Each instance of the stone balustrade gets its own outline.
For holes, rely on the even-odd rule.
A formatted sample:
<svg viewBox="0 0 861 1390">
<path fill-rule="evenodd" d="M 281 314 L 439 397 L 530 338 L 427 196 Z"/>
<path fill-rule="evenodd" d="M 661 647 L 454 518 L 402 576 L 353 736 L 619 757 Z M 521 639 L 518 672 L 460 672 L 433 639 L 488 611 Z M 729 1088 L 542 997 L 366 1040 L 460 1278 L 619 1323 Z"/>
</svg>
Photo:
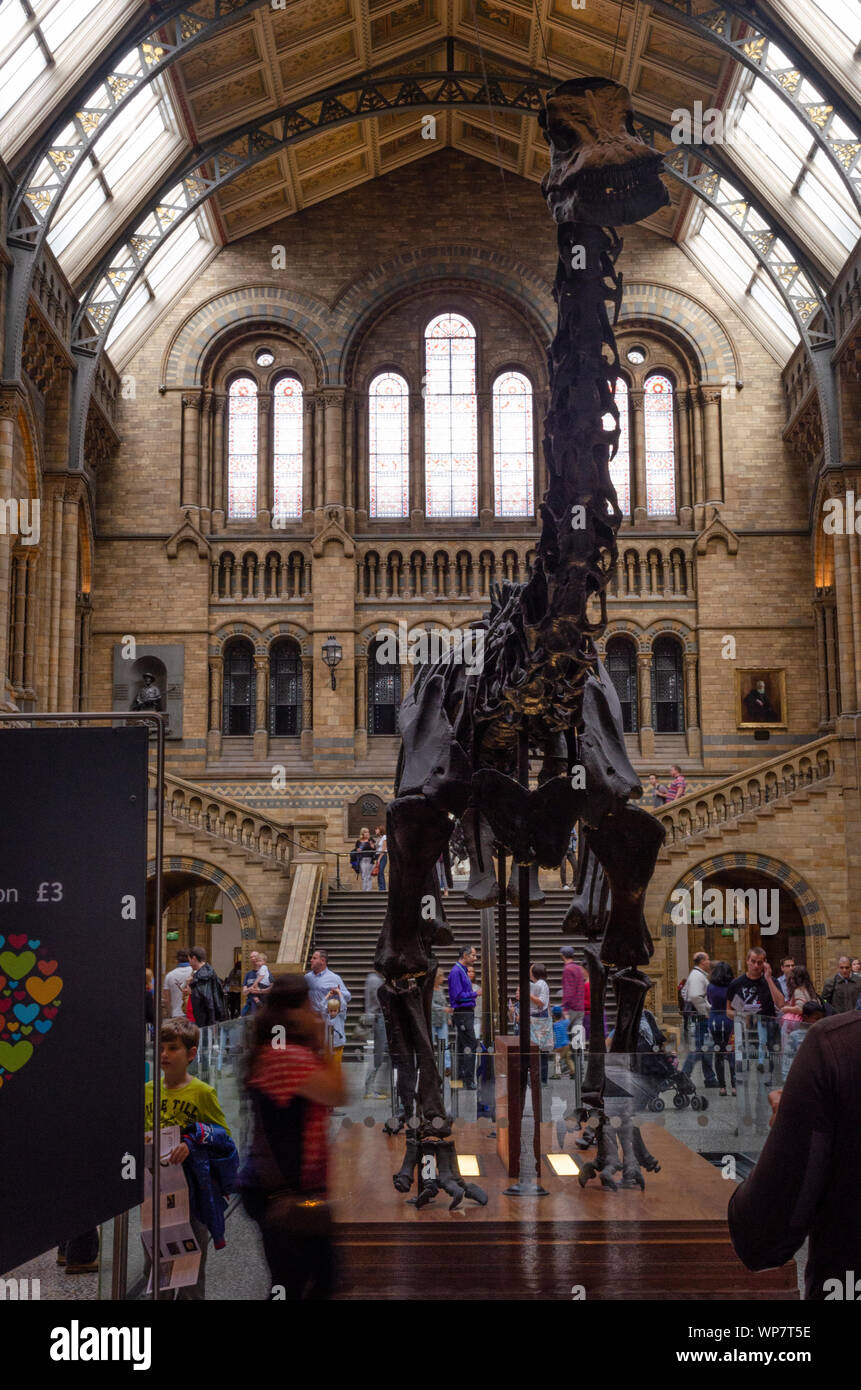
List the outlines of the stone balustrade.
<svg viewBox="0 0 861 1390">
<path fill-rule="evenodd" d="M 697 790 L 657 810 L 656 814 L 665 830 L 665 846 L 678 845 L 746 815 L 755 815 L 763 808 L 815 784 L 826 782 L 834 776 L 838 741 L 830 734 L 789 754 L 783 752 L 769 761 L 759 764 L 749 773 L 742 771 L 713 784 L 706 790 Z"/>
<path fill-rule="evenodd" d="M 175 823 L 180 823 L 284 866 L 289 866 L 295 848 L 293 828 L 256 813 L 247 806 L 220 795 L 213 795 L 202 788 L 168 773 L 165 778 L 165 816 Z M 150 784 L 155 786 L 155 774 L 150 772 Z"/>
<path fill-rule="evenodd" d="M 308 548 L 299 548 L 296 543 L 274 546 L 269 542 L 260 546 L 242 544 L 221 549 L 210 561 L 210 603 L 260 602 L 268 600 L 306 602 L 311 598 L 311 562 Z"/>
<path fill-rule="evenodd" d="M 692 599 L 695 594 L 695 571 L 692 542 L 683 544 L 662 540 L 630 540 L 622 533 L 618 538 L 618 556 L 615 570 L 608 587 L 608 600 L 626 601 L 654 599 Z"/>
</svg>

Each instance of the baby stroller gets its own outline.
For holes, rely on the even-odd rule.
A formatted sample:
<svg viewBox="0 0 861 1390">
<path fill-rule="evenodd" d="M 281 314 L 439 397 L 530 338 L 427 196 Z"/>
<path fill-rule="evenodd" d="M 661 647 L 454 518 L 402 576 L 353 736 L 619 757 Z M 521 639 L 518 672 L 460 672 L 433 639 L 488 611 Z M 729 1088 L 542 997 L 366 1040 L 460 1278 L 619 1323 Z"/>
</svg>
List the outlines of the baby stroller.
<svg viewBox="0 0 861 1390">
<path fill-rule="evenodd" d="M 677 1055 L 663 1051 L 667 1041 L 651 1011 L 644 1009 L 641 1021 L 637 1053 L 637 1069 L 644 1082 L 651 1088 L 651 1094 L 645 1104 L 645 1110 L 653 1112 L 661 1112 L 666 1108 L 661 1092 L 673 1091 L 672 1101 L 674 1108 L 680 1110 L 689 1106 L 693 1111 L 704 1111 L 709 1107 L 707 1098 L 697 1094 L 695 1082 L 679 1068 Z"/>
</svg>

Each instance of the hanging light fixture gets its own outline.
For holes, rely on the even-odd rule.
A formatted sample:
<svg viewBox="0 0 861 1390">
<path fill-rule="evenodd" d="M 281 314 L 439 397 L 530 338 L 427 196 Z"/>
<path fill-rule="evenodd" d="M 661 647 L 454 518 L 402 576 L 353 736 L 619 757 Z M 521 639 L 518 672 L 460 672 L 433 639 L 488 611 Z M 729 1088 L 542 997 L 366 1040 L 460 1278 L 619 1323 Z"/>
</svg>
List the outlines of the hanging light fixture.
<svg viewBox="0 0 861 1390">
<path fill-rule="evenodd" d="M 335 669 L 341 661 L 343 656 L 343 650 L 340 644 L 332 634 L 327 639 L 322 646 L 322 656 L 325 663 L 330 669 L 332 690 L 336 689 Z"/>
</svg>

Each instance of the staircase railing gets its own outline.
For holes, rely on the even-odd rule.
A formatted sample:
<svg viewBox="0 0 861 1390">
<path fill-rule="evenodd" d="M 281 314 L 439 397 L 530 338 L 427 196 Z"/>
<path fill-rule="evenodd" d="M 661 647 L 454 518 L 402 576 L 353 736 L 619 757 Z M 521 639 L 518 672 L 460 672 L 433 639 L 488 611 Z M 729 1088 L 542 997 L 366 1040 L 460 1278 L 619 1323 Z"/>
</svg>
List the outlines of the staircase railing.
<svg viewBox="0 0 861 1390">
<path fill-rule="evenodd" d="M 725 778 L 666 805 L 656 812 L 666 832 L 665 846 L 682 843 L 713 828 L 718 828 L 747 814 L 755 813 L 774 802 L 782 801 L 807 787 L 829 781 L 835 774 L 837 741 L 834 735 L 826 736 Z"/>
<path fill-rule="evenodd" d="M 171 774 L 165 774 L 165 816 L 175 823 L 185 825 L 232 845 L 238 846 L 288 868 L 292 857 L 293 828 L 255 812 L 247 806 Z M 150 784 L 154 786 L 154 775 L 150 774 Z"/>
</svg>

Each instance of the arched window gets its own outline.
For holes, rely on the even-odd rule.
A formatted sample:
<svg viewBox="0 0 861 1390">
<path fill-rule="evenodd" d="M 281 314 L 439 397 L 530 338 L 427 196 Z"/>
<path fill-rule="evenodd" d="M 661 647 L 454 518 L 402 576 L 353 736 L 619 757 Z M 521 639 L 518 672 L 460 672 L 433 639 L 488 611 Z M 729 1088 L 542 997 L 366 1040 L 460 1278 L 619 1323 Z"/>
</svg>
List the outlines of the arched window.
<svg viewBox="0 0 861 1390">
<path fill-rule="evenodd" d="M 255 686 L 255 671 L 251 644 L 242 639 L 229 643 L 224 654 L 223 695 L 223 731 L 225 735 L 250 735 L 253 731 L 253 715 L 256 697 Z"/>
<path fill-rule="evenodd" d="M 606 651 L 606 667 L 621 704 L 624 733 L 636 733 L 638 728 L 637 675 L 636 653 L 633 643 L 625 637 L 617 636 L 608 639 Z"/>
<path fill-rule="evenodd" d="M 368 666 L 368 730 L 370 735 L 394 735 L 397 731 L 397 720 L 401 691 L 399 666 L 386 664 L 378 659 L 380 643 L 375 641 L 370 650 Z"/>
<path fill-rule="evenodd" d="M 663 374 L 655 374 L 646 379 L 644 391 L 644 407 L 645 457 L 647 510 L 648 516 L 670 516 L 676 513 L 675 453 L 673 410 L 673 385 Z"/>
<path fill-rule="evenodd" d="M 652 681 L 652 695 L 654 728 L 656 733 L 680 733 L 684 731 L 683 675 L 682 653 L 678 642 L 670 636 L 661 636 L 656 639 L 653 646 Z"/>
<path fill-rule="evenodd" d="M 301 732 L 302 704 L 302 669 L 300 652 L 296 642 L 289 638 L 275 642 L 270 650 L 269 663 L 269 733 L 275 736 L 296 735 Z"/>
<path fill-rule="evenodd" d="M 531 384 L 523 374 L 512 370 L 498 375 L 493 384 L 494 477 L 494 513 L 499 517 L 532 516 L 534 509 L 533 396 Z"/>
<path fill-rule="evenodd" d="M 461 315 L 443 314 L 432 320 L 425 330 L 425 504 L 427 517 L 472 517 L 478 515 L 477 400 L 475 388 L 476 338 L 472 324 Z"/>
<path fill-rule="evenodd" d="M 233 519 L 255 518 L 257 514 L 258 405 L 257 398 L 257 383 L 249 376 L 240 376 L 231 383 L 228 394 L 228 518 Z"/>
<path fill-rule="evenodd" d="M 404 378 L 396 373 L 387 372 L 377 375 L 371 382 L 369 392 L 369 512 L 371 518 L 406 518 L 409 513 L 409 388 Z"/>
<path fill-rule="evenodd" d="M 609 468 L 610 476 L 616 491 L 619 508 L 624 518 L 630 518 L 630 442 L 629 419 L 629 393 L 627 380 L 621 374 L 617 379 L 614 398 L 619 414 L 619 424 L 620 432 L 617 453 L 610 463 Z M 604 429 L 612 429 L 615 423 L 611 414 L 607 413 L 603 418 Z"/>
<path fill-rule="evenodd" d="M 303 389 L 298 378 L 287 376 L 279 379 L 273 388 L 273 520 L 301 519 L 303 502 Z"/>
</svg>

